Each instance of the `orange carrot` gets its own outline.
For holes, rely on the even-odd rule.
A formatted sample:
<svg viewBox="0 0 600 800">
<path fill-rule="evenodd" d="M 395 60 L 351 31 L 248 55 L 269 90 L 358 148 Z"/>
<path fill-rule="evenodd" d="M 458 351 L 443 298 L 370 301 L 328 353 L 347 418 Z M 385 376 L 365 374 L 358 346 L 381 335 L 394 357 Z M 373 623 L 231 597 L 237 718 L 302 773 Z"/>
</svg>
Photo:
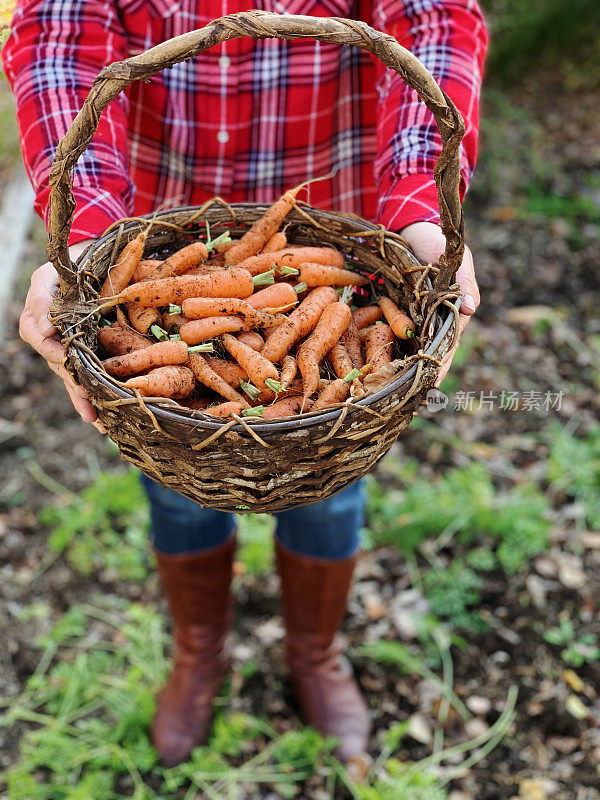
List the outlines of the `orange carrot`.
<svg viewBox="0 0 600 800">
<path fill-rule="evenodd" d="M 128 285 L 142 257 L 148 233 L 148 231 L 144 230 L 125 246 L 116 263 L 110 267 L 106 278 L 100 290 L 99 297 L 103 299 L 119 293 L 122 290 Z"/>
<path fill-rule="evenodd" d="M 228 400 L 241 403 L 244 407 L 248 407 L 248 404 L 244 398 L 213 370 L 208 361 L 199 354 L 193 353 L 189 355 L 189 364 L 197 381 L 218 393 Z"/>
<path fill-rule="evenodd" d="M 335 291 L 330 287 L 319 287 L 311 292 L 290 315 L 285 323 L 280 326 L 269 336 L 261 354 L 271 362 L 276 362 L 286 355 L 295 343 L 309 334 L 316 326 L 325 308 L 330 305 L 338 302 L 338 297 Z"/>
<path fill-rule="evenodd" d="M 151 326 L 162 321 L 162 316 L 158 309 L 150 307 L 147 308 L 134 303 L 128 303 L 125 307 L 130 324 L 134 329 L 140 333 L 147 333 Z"/>
<path fill-rule="evenodd" d="M 296 360 L 293 356 L 288 354 L 282 360 L 282 366 L 280 382 L 284 390 L 288 388 L 297 374 L 298 365 Z"/>
<path fill-rule="evenodd" d="M 230 401 L 206 408 L 204 413 L 221 418 L 229 417 L 231 413 L 239 415 L 244 407 L 241 403 Z"/>
<path fill-rule="evenodd" d="M 145 348 L 151 345 L 150 341 L 129 327 L 123 326 L 116 323 L 98 329 L 98 338 L 103 348 L 111 355 L 123 355 L 133 351 Z"/>
<path fill-rule="evenodd" d="M 257 352 L 261 352 L 264 345 L 264 340 L 258 332 L 254 331 L 240 332 L 236 338 L 253 349 Z"/>
<path fill-rule="evenodd" d="M 378 372 L 382 367 L 391 362 L 393 354 L 393 348 L 395 340 L 393 331 L 387 324 L 377 324 L 366 329 L 365 334 L 366 361 L 371 364 L 371 374 Z"/>
<path fill-rule="evenodd" d="M 285 233 L 279 231 L 274 233 L 262 249 L 262 253 L 277 251 L 285 248 L 287 244 L 287 238 Z"/>
<path fill-rule="evenodd" d="M 208 256 L 208 249 L 204 243 L 198 241 L 185 246 L 170 256 L 156 268 L 145 280 L 153 280 L 181 275 L 205 261 Z"/>
<path fill-rule="evenodd" d="M 414 338 L 415 324 L 390 298 L 381 296 L 378 299 L 379 306 L 389 325 L 396 336 L 401 339 L 405 339 Z"/>
<path fill-rule="evenodd" d="M 178 399 L 187 397 L 193 392 L 195 384 L 193 371 L 187 367 L 168 365 L 153 369 L 145 375 L 137 376 L 126 381 L 124 385 L 129 388 L 136 388 L 143 396 L 165 397 Z"/>
<path fill-rule="evenodd" d="M 239 388 L 242 381 L 247 381 L 248 376 L 244 369 L 238 364 L 215 357 L 208 357 L 207 361 L 211 368 L 233 388 Z"/>
<path fill-rule="evenodd" d="M 355 368 L 352 360 L 343 342 L 343 336 L 327 354 L 328 359 L 334 371 L 338 378 L 345 379 Z M 351 380 L 352 392 L 353 396 L 362 396 L 365 392 L 358 376 Z"/>
<path fill-rule="evenodd" d="M 309 288 L 320 286 L 365 286 L 369 284 L 369 280 L 365 277 L 346 269 L 322 265 L 314 263 L 305 262 L 300 265 L 299 281 L 306 283 Z"/>
<path fill-rule="evenodd" d="M 189 276 L 185 275 L 155 280 L 146 280 L 129 286 L 118 294 L 117 302 L 134 302 L 146 306 L 164 306 L 170 303 L 180 304 L 185 299 L 193 297 L 236 297 L 243 298 L 248 297 L 253 293 L 254 285 L 251 274 L 242 269 L 232 269 L 199 276 Z"/>
<path fill-rule="evenodd" d="M 299 413 L 302 407 L 303 399 L 301 395 L 289 396 L 272 404 L 265 407 L 262 416 L 263 419 L 272 419 L 293 416 Z M 310 400 L 305 406 L 303 411 L 308 411 L 310 406 Z"/>
<path fill-rule="evenodd" d="M 128 326 L 129 322 L 127 317 L 123 309 L 119 306 L 115 307 L 116 317 L 116 322 L 123 326 Z"/>
<path fill-rule="evenodd" d="M 294 205 L 296 197 L 302 186 L 298 186 L 288 191 L 268 209 L 262 217 L 256 221 L 237 243 L 226 252 L 226 265 L 232 266 L 259 252 L 278 230 L 282 222 Z"/>
<path fill-rule="evenodd" d="M 251 348 L 239 341 L 228 332 L 221 337 L 223 344 L 228 351 L 237 361 L 247 373 L 250 380 L 257 387 L 263 391 L 268 386 L 267 380 L 279 382 L 279 374 L 275 366 L 268 360 Z"/>
<path fill-rule="evenodd" d="M 286 268 L 293 275 L 293 270 L 297 269 L 305 262 L 316 263 L 339 268 L 344 268 L 344 259 L 342 254 L 336 250 L 324 247 L 308 247 L 288 248 L 278 251 L 263 253 L 246 259 L 238 264 L 239 267 L 246 269 L 255 275 L 274 266 L 278 274 L 286 274 Z"/>
<path fill-rule="evenodd" d="M 115 356 L 104 361 L 103 365 L 106 371 L 113 376 L 120 377 L 137 374 L 159 366 L 184 364 L 188 357 L 187 345 L 181 341 L 163 341 L 123 355 Z"/>
<path fill-rule="evenodd" d="M 269 404 L 276 400 L 291 396 L 303 395 L 303 389 L 301 377 L 293 380 L 288 387 L 277 392 L 274 391 L 268 387 L 261 391 L 257 399 L 260 404 Z"/>
<path fill-rule="evenodd" d="M 142 259 L 137 266 L 131 279 L 132 284 L 138 282 L 148 277 L 154 270 L 157 267 L 163 262 L 157 259 Z"/>
<path fill-rule="evenodd" d="M 227 316 L 211 317 L 198 320 L 192 320 L 186 323 L 179 328 L 179 334 L 182 340 L 189 345 L 194 345 L 219 335 L 242 330 L 247 327 L 239 317 Z"/>
<path fill-rule="evenodd" d="M 376 304 L 359 308 L 352 312 L 353 320 L 358 330 L 360 330 L 372 324 L 381 319 L 381 310 Z"/>
<path fill-rule="evenodd" d="M 314 411 L 325 409 L 329 406 L 344 402 L 350 394 L 350 386 L 345 380 L 338 378 L 323 389 L 314 403 L 311 410 Z"/>
<path fill-rule="evenodd" d="M 185 316 L 191 319 L 203 319 L 208 317 L 225 316 L 238 316 L 247 326 L 256 328 L 271 327 L 286 322 L 286 317 L 282 315 L 272 315 L 255 308 L 245 301 L 238 298 L 216 298 L 196 297 L 182 301 L 182 311 Z"/>
<path fill-rule="evenodd" d="M 265 288 L 260 290 L 247 299 L 247 303 L 257 309 L 276 308 L 290 306 L 298 302 L 296 293 L 290 284 L 283 282 L 273 284 Z"/>
<path fill-rule="evenodd" d="M 306 398 L 316 391 L 319 380 L 319 366 L 326 354 L 335 344 L 346 330 L 351 320 L 351 312 L 347 304 L 343 302 L 337 302 L 326 307 L 321 316 L 314 330 L 307 340 L 301 345 L 298 355 L 298 364 L 304 383 L 304 397 Z"/>
<path fill-rule="evenodd" d="M 352 362 L 353 368 L 360 369 L 364 366 L 364 361 L 361 342 L 358 330 L 354 320 L 354 311 L 353 313 L 353 318 L 342 338 L 341 341 L 349 355 Z"/>
<path fill-rule="evenodd" d="M 190 321 L 190 320 L 179 313 L 169 313 L 168 310 L 162 313 L 162 328 L 170 334 L 175 334 L 179 333 L 181 326 Z"/>
<path fill-rule="evenodd" d="M 230 240 L 214 244 L 214 251 L 220 254 L 224 254 L 234 246 L 238 240 L 230 239 Z"/>
</svg>

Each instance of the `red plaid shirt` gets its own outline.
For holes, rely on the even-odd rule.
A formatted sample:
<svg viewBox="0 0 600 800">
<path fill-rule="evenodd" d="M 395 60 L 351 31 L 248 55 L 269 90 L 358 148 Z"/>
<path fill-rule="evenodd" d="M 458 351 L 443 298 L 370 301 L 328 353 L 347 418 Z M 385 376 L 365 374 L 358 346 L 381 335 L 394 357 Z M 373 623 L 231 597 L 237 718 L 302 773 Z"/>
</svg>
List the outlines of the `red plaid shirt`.
<svg viewBox="0 0 600 800">
<path fill-rule="evenodd" d="M 287 41 L 239 39 L 227 42 L 154 76 L 149 83 L 136 82 L 103 113 L 94 142 L 78 163 L 73 184 L 77 205 L 70 243 L 100 235 L 110 223 L 127 215 L 148 213 L 167 200 L 176 205 L 199 204 L 216 193 L 231 201 L 271 201 L 287 188 L 314 177 L 334 173 L 332 177 L 310 186 L 308 200 L 315 206 L 353 212 L 397 230 L 417 220 L 439 221 L 432 170 L 441 145 L 432 115 L 398 76 L 358 49 L 310 40 Z M 164 40 L 202 26 L 217 17 L 253 7 L 240 0 L 18 0 L 11 33 L 1 57 L 15 96 L 25 163 L 36 193 L 36 211 L 47 220 L 49 191 L 48 176 L 55 148 L 82 104 L 95 76 L 105 65 L 140 52 Z M 476 158 L 479 92 L 488 34 L 476 0 L 265 0 L 252 6 L 274 12 L 360 19 L 392 35 L 425 64 L 462 113 L 467 126 L 461 154 L 463 195 L 471 176 Z"/>
</svg>

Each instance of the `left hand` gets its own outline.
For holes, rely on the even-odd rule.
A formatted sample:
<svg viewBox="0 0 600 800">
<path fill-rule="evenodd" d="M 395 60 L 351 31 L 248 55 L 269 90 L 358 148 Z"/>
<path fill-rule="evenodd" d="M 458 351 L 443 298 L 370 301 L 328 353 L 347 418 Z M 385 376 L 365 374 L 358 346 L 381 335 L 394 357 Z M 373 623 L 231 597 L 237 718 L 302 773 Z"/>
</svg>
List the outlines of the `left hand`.
<svg viewBox="0 0 600 800">
<path fill-rule="evenodd" d="M 459 327 L 458 336 L 455 346 L 447 353 L 442 362 L 442 367 L 435 385 L 438 386 L 446 376 L 459 343 L 460 336 L 480 303 L 480 295 L 474 272 L 473 258 L 469 248 L 465 247 L 464 257 L 456 275 L 456 280 L 460 287 L 463 300 L 459 310 Z M 403 229 L 400 234 L 410 245 L 417 256 L 427 263 L 437 264 L 439 257 L 444 252 L 446 241 L 441 229 L 438 225 L 427 222 L 416 222 Z"/>
</svg>

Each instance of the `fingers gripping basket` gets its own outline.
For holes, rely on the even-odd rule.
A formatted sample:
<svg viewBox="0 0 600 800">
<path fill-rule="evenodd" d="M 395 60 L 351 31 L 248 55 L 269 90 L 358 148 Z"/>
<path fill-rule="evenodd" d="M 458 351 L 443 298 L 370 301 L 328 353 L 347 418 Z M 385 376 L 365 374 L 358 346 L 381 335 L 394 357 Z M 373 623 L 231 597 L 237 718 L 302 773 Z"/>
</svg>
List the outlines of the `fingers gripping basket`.
<svg viewBox="0 0 600 800">
<path fill-rule="evenodd" d="M 363 475 L 390 448 L 401 430 L 408 426 L 428 388 L 434 384 L 440 361 L 455 341 L 458 293 L 452 283 L 464 250 L 462 212 L 459 197 L 459 145 L 464 129 L 459 113 L 419 61 L 389 36 L 355 20 L 284 15 L 253 11 L 231 15 L 104 69 L 96 79 L 80 113 L 58 147 L 51 175 L 51 209 L 48 254 L 60 276 L 60 292 L 53 311 L 66 345 L 66 366 L 76 381 L 90 393 L 99 417 L 123 455 L 150 477 L 201 504 L 228 511 L 272 512 L 324 499 Z M 69 258 L 68 237 L 75 204 L 71 187 L 71 170 L 95 134 L 101 112 L 119 92 L 171 65 L 190 58 L 220 42 L 243 36 L 315 39 L 358 47 L 376 55 L 385 65 L 397 71 L 433 112 L 444 144 L 435 168 L 442 224 L 447 243 L 438 268 L 422 265 L 398 236 L 355 216 L 321 211 L 299 203 L 286 219 L 288 239 L 294 244 L 335 245 L 359 268 L 383 277 L 387 294 L 404 308 L 416 323 L 418 337 L 413 351 L 386 384 L 361 400 L 352 400 L 329 410 L 278 421 L 234 419 L 222 421 L 198 411 L 190 412 L 173 401 L 136 397 L 105 372 L 97 355 L 95 307 L 99 285 L 119 249 L 146 226 L 140 218 L 120 225 L 99 239 L 74 265 Z M 217 234 L 219 226 L 230 226 L 232 237 L 241 235 L 266 209 L 258 204 L 228 205 L 217 198 L 200 208 L 179 208 L 156 213 L 145 251 L 176 249 L 205 228 L 206 220 Z"/>
</svg>

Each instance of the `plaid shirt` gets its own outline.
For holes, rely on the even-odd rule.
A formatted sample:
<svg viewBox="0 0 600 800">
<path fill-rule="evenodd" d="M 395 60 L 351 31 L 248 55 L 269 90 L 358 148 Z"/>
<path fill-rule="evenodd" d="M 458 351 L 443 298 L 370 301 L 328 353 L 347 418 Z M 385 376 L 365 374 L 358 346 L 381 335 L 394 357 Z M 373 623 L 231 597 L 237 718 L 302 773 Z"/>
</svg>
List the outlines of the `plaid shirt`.
<svg viewBox="0 0 600 800">
<path fill-rule="evenodd" d="M 432 115 L 397 75 L 357 48 L 309 40 L 286 41 L 242 38 L 227 42 L 154 76 L 149 83 L 136 82 L 103 113 L 93 144 L 81 158 L 74 174 L 74 191 L 77 204 L 70 243 L 100 235 L 110 223 L 127 215 L 148 213 L 167 201 L 174 205 L 199 204 L 216 193 L 231 201 L 269 202 L 288 188 L 313 177 L 335 173 L 309 187 L 308 201 L 319 207 L 352 212 L 396 230 L 418 220 L 439 221 L 432 167 L 441 144 Z M 47 220 L 49 192 L 48 177 L 55 148 L 81 106 L 95 76 L 107 64 L 141 52 L 166 39 L 200 27 L 215 18 L 253 7 L 241 0 L 18 0 L 10 37 L 2 53 L 5 71 L 15 96 L 25 163 L 36 193 L 36 211 Z M 277 12 L 360 19 L 392 35 L 425 64 L 462 113 L 467 127 L 461 155 L 463 195 L 470 179 L 476 158 L 479 94 L 487 41 L 484 19 L 476 0 L 259 0 L 254 7 Z"/>
</svg>

